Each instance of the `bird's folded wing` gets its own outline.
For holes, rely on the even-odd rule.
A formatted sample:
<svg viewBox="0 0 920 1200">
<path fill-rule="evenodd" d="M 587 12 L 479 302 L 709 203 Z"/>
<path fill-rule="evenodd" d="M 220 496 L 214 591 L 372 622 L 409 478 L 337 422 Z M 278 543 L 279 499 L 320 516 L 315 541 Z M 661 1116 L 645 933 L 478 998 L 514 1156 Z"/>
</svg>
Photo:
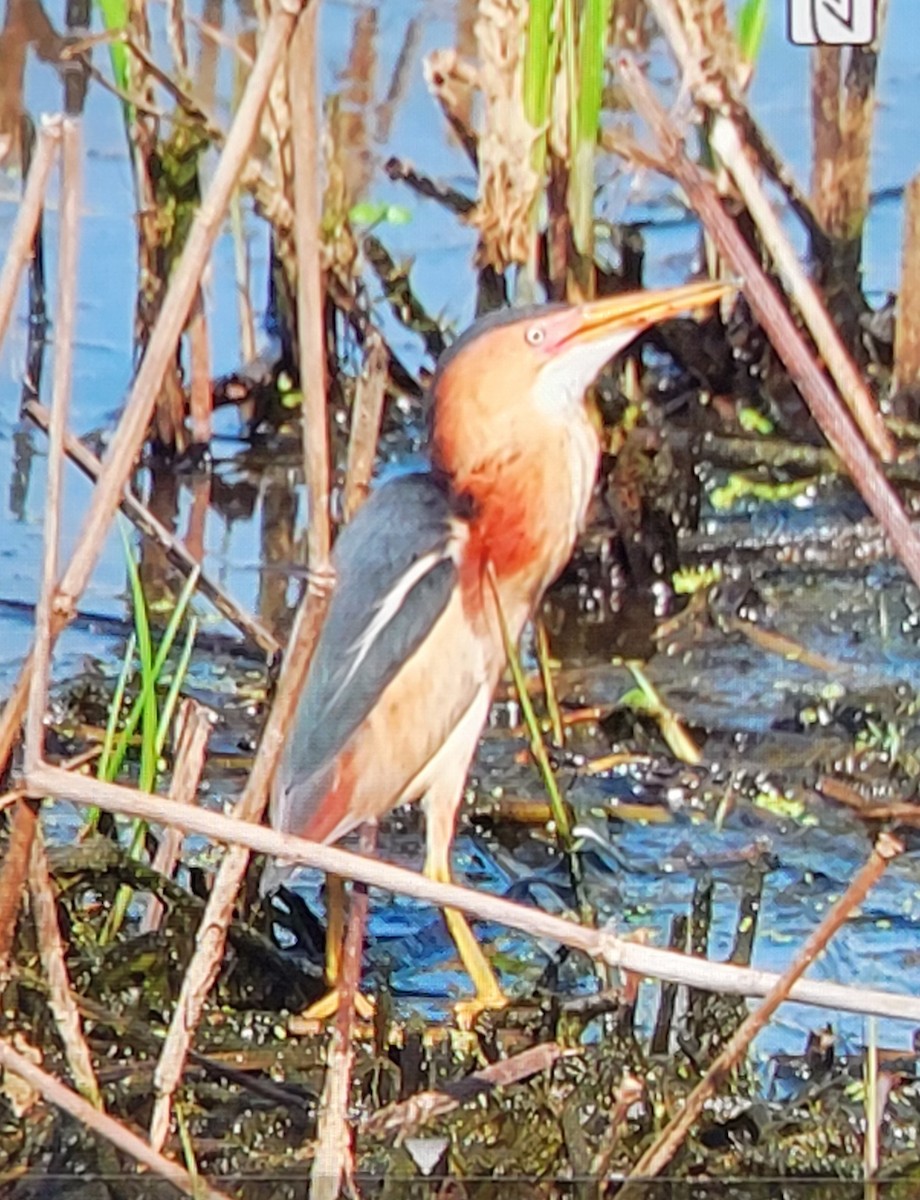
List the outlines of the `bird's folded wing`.
<svg viewBox="0 0 920 1200">
<path fill-rule="evenodd" d="M 457 538 L 449 504 L 442 490 L 428 473 L 399 477 L 378 488 L 338 538 L 333 557 L 336 574 L 335 589 L 313 658 L 279 780 L 283 792 L 293 786 L 310 792 L 309 782 L 333 762 L 395 676 L 429 634 L 447 606 L 457 582 Z"/>
</svg>

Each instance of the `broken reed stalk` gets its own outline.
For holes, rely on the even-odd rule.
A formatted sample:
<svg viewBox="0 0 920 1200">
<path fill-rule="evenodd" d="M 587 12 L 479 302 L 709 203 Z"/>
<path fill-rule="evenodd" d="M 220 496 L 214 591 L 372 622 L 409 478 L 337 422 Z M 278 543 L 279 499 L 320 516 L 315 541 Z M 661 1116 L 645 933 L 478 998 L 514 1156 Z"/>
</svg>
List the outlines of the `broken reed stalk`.
<svg viewBox="0 0 920 1200">
<path fill-rule="evenodd" d="M 258 648 L 271 657 L 281 652 L 281 644 L 269 630 L 255 617 L 250 614 L 201 569 L 200 564 L 184 543 L 155 516 L 126 486 L 121 499 L 121 511 L 143 535 L 157 542 L 165 549 L 172 564 L 186 576 L 197 570 L 199 574 L 196 589 L 206 597 L 222 615 Z M 66 455 L 94 482 L 103 470 L 103 465 L 94 453 L 72 434 L 66 433 L 64 444 Z M 22 411 L 41 429 L 47 433 L 50 425 L 50 411 L 37 401 L 27 401 Z"/>
<path fill-rule="evenodd" d="M 897 318 L 895 342 L 894 390 L 920 387 L 920 173 L 910 180 L 905 191 L 900 290 L 898 296 Z"/>
<path fill-rule="evenodd" d="M 301 5 L 297 0 L 282 0 L 272 12 L 252 71 L 210 185 L 197 212 L 106 457 L 77 546 L 58 587 L 54 603 L 52 643 L 69 622 L 101 551 L 111 520 L 122 501 L 124 489 L 146 437 L 160 385 L 171 362 L 210 252 L 220 231 L 230 196 L 244 167 L 270 83 L 287 46 Z M 30 651 L 0 719 L 0 771 L 6 765 L 25 712 L 29 680 L 35 661 Z"/>
<path fill-rule="evenodd" d="M 206 708 L 187 698 L 181 704 L 176 721 L 176 747 L 173 771 L 168 797 L 179 803 L 194 804 L 204 766 L 208 739 L 211 731 L 211 723 Z M 166 878 L 171 878 L 179 859 L 183 837 L 182 831 L 172 825 L 163 830 L 151 868 Z M 164 909 L 163 903 L 156 896 L 150 895 L 140 927 L 141 934 L 158 929 Z"/>
<path fill-rule="evenodd" d="M 36 232 L 44 206 L 46 193 L 52 169 L 58 154 L 62 133 L 62 117 L 44 117 L 33 156 L 0 276 L 0 345 L 4 340 L 14 305 L 23 269 L 31 256 Z"/>
<path fill-rule="evenodd" d="M 348 903 L 348 924 L 343 946 L 337 1014 L 327 1054 L 327 1063 L 317 1122 L 316 1143 L 310 1182 L 310 1200 L 337 1200 L 344 1183 L 352 1193 L 354 1168 L 352 1132 L 348 1118 L 348 1112 L 354 1056 L 355 1001 L 360 985 L 363 946 L 368 907 L 368 889 L 362 884 L 353 884 Z M 364 823 L 360 830 L 358 853 L 370 857 L 375 853 L 377 841 L 377 825 Z"/>
<path fill-rule="evenodd" d="M 195 1200 L 231 1200 L 225 1193 L 210 1187 L 199 1179 L 195 1180 L 178 1164 L 156 1152 L 140 1137 L 115 1118 L 96 1109 L 85 1099 L 39 1067 L 19 1049 L 14 1049 L 5 1039 L 0 1039 L 0 1066 L 24 1080 L 47 1101 L 114 1145 L 118 1149 L 152 1172 Z M 38 1051 L 27 1048 L 37 1056 Z"/>
<path fill-rule="evenodd" d="M 740 1025 L 700 1082 L 686 1099 L 680 1112 L 670 1121 L 654 1144 L 633 1167 L 628 1178 L 637 1181 L 657 1176 L 673 1158 L 708 1100 L 746 1053 L 750 1044 L 782 1003 L 789 999 L 794 984 L 823 951 L 833 936 L 874 887 L 894 857 L 903 852 L 903 846 L 889 833 L 881 833 L 869 858 L 844 893 L 831 908 L 797 953 L 792 962 L 776 982 L 764 1000 Z M 622 1199 L 632 1190 L 628 1183 L 618 1194 Z"/>
<path fill-rule="evenodd" d="M 365 346 L 365 360 L 356 387 L 349 437 L 346 472 L 343 499 L 343 510 L 346 521 L 351 519 L 369 492 L 384 408 L 387 377 L 387 354 L 379 333 L 372 329 L 368 334 Z"/>
<path fill-rule="evenodd" d="M 103 1110 L 103 1103 L 89 1048 L 84 1035 L 81 1016 L 74 998 L 65 959 L 65 949 L 58 921 L 57 899 L 50 872 L 42 834 L 40 828 L 33 837 L 29 873 L 29 885 L 36 936 L 42 967 L 48 986 L 48 1004 L 53 1015 L 69 1069 L 78 1090 L 96 1109 Z"/>
<path fill-rule="evenodd" d="M 887 17 L 887 0 L 876 0 L 875 38 L 869 46 L 818 45 L 814 50 L 812 84 L 813 158 L 811 189 L 813 208 L 826 236 L 855 246 L 854 262 L 858 262 L 862 231 L 869 207 L 870 160 L 879 51 Z"/>
<path fill-rule="evenodd" d="M 404 868 L 272 830 L 264 826 L 194 806 L 179 805 L 163 797 L 77 775 L 43 764 L 25 781 L 31 795 L 50 795 L 76 803 L 179 828 L 206 838 L 303 865 L 440 907 L 454 907 L 477 919 L 494 922 L 578 949 L 615 967 L 651 978 L 668 979 L 698 989 L 736 995 L 765 996 L 776 983 L 775 973 L 728 965 L 622 940 L 606 930 L 586 926 L 481 891 L 436 882 Z M 920 997 L 809 980 L 800 980 L 791 992 L 789 999 L 816 1006 L 920 1022 Z"/>
<path fill-rule="evenodd" d="M 634 58 L 623 53 L 617 58 L 618 76 L 636 111 L 645 118 L 653 131 L 668 166 L 668 172 L 680 182 L 700 220 L 704 223 L 730 269 L 741 279 L 744 292 L 754 314 L 766 333 L 795 386 L 800 390 L 825 437 L 846 468 L 856 488 L 891 540 L 892 546 L 914 582 L 920 586 L 920 543 L 900 500 L 852 422 L 852 418 L 804 342 L 779 293 L 765 273 L 734 222 L 725 211 L 713 187 L 687 155 L 680 134 L 650 88 Z"/>
<path fill-rule="evenodd" d="M 260 821 L 294 714 L 330 594 L 328 498 L 329 481 L 321 261 L 319 195 L 315 166 L 320 159 L 315 64 L 316 0 L 302 12 L 291 42 L 289 71 L 299 118 L 294 131 L 295 195 L 297 200 L 298 328 L 302 375 L 305 473 L 309 496 L 309 566 L 307 590 L 299 608 L 273 702 L 245 790 L 235 808 L 235 816 L 254 822 Z M 161 1148 L 169 1131 L 172 1102 L 204 1004 L 220 968 L 237 895 L 250 860 L 249 850 L 237 844 L 228 850 L 217 873 L 201 923 L 195 951 L 187 969 L 154 1077 L 155 1102 L 150 1131 L 151 1146 Z M 301 202 L 316 222 L 307 227 Z"/>
<path fill-rule="evenodd" d="M 192 445 L 210 447 L 212 432 L 213 395 L 211 381 L 212 377 L 207 319 L 202 291 L 200 285 L 196 292 L 187 328 L 188 336 L 190 369 L 189 392 L 189 413 Z"/>
<path fill-rule="evenodd" d="M 18 788 L 12 803 L 9 833 L 0 871 L 0 981 L 5 981 L 9 976 L 10 958 L 18 926 L 18 917 L 37 820 L 37 800 L 28 801 Z"/>
</svg>

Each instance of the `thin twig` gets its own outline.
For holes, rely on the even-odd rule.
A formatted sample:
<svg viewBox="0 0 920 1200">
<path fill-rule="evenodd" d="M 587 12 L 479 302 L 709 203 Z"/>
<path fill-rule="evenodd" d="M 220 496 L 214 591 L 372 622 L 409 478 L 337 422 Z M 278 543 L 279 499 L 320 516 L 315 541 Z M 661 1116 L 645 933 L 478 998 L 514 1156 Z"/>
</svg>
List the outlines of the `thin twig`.
<svg viewBox="0 0 920 1200">
<path fill-rule="evenodd" d="M 66 117 L 62 123 L 61 168 L 61 205 L 56 330 L 43 541 L 43 558 L 41 588 L 36 611 L 35 645 L 28 703 L 25 746 L 26 770 L 41 760 L 53 636 L 51 630 L 55 588 L 57 582 L 59 537 L 61 518 L 65 434 L 70 403 L 77 297 L 80 207 L 81 127 L 78 119 Z"/>
<path fill-rule="evenodd" d="M 355 1001 L 360 981 L 363 944 L 368 905 L 367 888 L 362 884 L 355 884 L 350 895 L 348 912 L 349 920 L 343 947 L 338 1009 L 327 1057 L 327 1063 L 317 1123 L 316 1150 L 311 1171 L 310 1200 L 337 1200 L 343 1182 L 347 1182 L 350 1192 L 354 1195 L 352 1134 L 348 1117 L 349 1100 L 354 1058 Z M 377 824 L 366 824 L 361 827 L 359 849 L 361 855 L 372 856 L 376 850 Z"/>
<path fill-rule="evenodd" d="M 318 111 L 317 49 L 319 0 L 313 0 L 304 11 L 295 30 L 288 61 L 291 103 L 298 116 L 292 132 L 294 165 L 295 228 L 298 282 L 297 322 L 301 383 L 304 400 L 302 427 L 304 475 L 309 491 L 308 568 L 322 574 L 329 570 L 330 533 L 329 526 L 329 460 L 326 403 L 327 386 L 324 335 L 323 282 L 321 264 L 321 180 L 317 166 L 322 160 Z"/>
<path fill-rule="evenodd" d="M 438 1089 L 419 1092 L 402 1101 L 391 1104 L 382 1109 L 364 1114 L 361 1123 L 361 1133 L 375 1137 L 395 1137 L 397 1146 L 417 1128 L 456 1109 L 459 1105 L 498 1087 L 505 1087 L 549 1070 L 562 1055 L 581 1053 L 577 1050 L 567 1051 L 557 1042 L 543 1042 L 507 1058 L 501 1059 L 456 1081 L 446 1082 Z"/>
<path fill-rule="evenodd" d="M 124 488 L 149 428 L 157 394 L 184 326 L 208 256 L 220 231 L 229 199 L 253 141 L 270 83 L 287 46 L 301 5 L 295 0 L 282 0 L 271 12 L 255 64 L 209 188 L 197 211 L 184 249 L 175 270 L 117 430 L 110 445 L 76 549 L 59 585 L 52 632 L 55 639 L 70 619 L 99 557 L 112 517 L 122 501 Z M 34 663 L 30 651 L 0 720 L 0 770 L 5 766 L 26 708 L 28 682 Z"/>
<path fill-rule="evenodd" d="M 699 989 L 737 995 L 766 996 L 778 978 L 771 972 L 733 966 L 625 941 L 605 930 L 587 927 L 481 891 L 433 881 L 416 872 L 273 830 L 254 823 L 118 785 L 104 783 L 45 765 L 37 769 L 25 782 L 32 795 L 51 795 L 85 806 L 97 805 L 105 810 L 168 825 L 238 847 L 307 866 L 443 908 L 453 907 L 481 920 L 495 922 L 578 949 L 613 966 L 651 978 L 669 979 Z M 856 988 L 815 980 L 800 980 L 788 997 L 798 1002 L 845 1011 L 920 1021 L 920 998 L 873 989 Z M 271 741 L 277 738 L 281 721 L 275 720 Z M 206 913 L 201 936 L 210 936 Z M 270 738 L 268 725 L 262 743 Z"/>
<path fill-rule="evenodd" d="M 173 1161 L 152 1150 L 144 1140 L 120 1122 L 108 1115 L 95 1109 L 88 1101 L 40 1068 L 25 1054 L 13 1048 L 7 1041 L 0 1039 L 0 1065 L 26 1081 L 48 1101 L 96 1133 L 110 1141 L 117 1148 L 160 1177 L 171 1183 L 180 1191 L 199 1200 L 230 1200 L 226 1194 L 191 1178 L 185 1170 Z"/>
<path fill-rule="evenodd" d="M 840 458 L 861 495 L 890 538 L 895 551 L 915 583 L 920 585 L 920 544 L 900 500 L 888 482 L 877 461 L 855 429 L 852 418 L 801 337 L 781 297 L 765 273 L 734 222 L 728 217 L 717 194 L 687 156 L 680 136 L 632 57 L 622 53 L 617 60 L 619 78 L 635 109 L 649 122 L 669 165 L 731 269 L 742 279 L 745 294 L 755 316 L 768 334 L 793 383 L 799 388 L 828 442 Z"/>
<path fill-rule="evenodd" d="M 0 345 L 3 341 L 14 305 L 22 272 L 31 255 L 36 232 L 44 206 L 46 190 L 61 141 L 62 117 L 45 117 L 39 133 L 37 146 L 31 162 L 25 187 L 0 273 Z"/>
<path fill-rule="evenodd" d="M 143 535 L 157 542 L 166 550 L 172 564 L 186 575 L 199 570 L 197 590 L 204 594 L 221 614 L 251 640 L 252 644 L 273 657 L 281 652 L 281 644 L 259 620 L 251 615 L 202 570 L 199 562 L 180 539 L 125 487 L 121 503 L 121 510 Z M 90 479 L 97 480 L 104 467 L 96 455 L 79 439 L 68 433 L 64 443 L 66 454 Z M 28 401 L 22 410 L 40 429 L 47 431 L 50 421 L 49 410 L 36 401 Z"/>
<path fill-rule="evenodd" d="M 891 834 L 882 833 L 869 858 L 844 893 L 809 937 L 760 1005 L 740 1025 L 700 1082 L 686 1099 L 679 1114 L 670 1121 L 654 1144 L 632 1168 L 628 1179 L 639 1180 L 657 1176 L 673 1158 L 706 1103 L 729 1073 L 741 1060 L 755 1036 L 763 1029 L 777 1008 L 791 997 L 794 984 L 823 951 L 832 937 L 876 884 L 893 858 L 903 852 L 903 847 Z M 630 1190 L 628 1183 L 618 1195 L 625 1197 Z"/>
<path fill-rule="evenodd" d="M 32 843 L 29 883 L 36 934 L 42 966 L 49 987 L 48 998 L 70 1071 L 80 1093 L 97 1109 L 103 1109 L 102 1099 L 91 1056 L 83 1031 L 81 1018 L 71 987 L 65 959 L 65 951 L 58 920 L 57 900 L 50 873 L 42 835 L 39 829 Z"/>
<path fill-rule="evenodd" d="M 372 475 L 384 407 L 387 376 L 387 356 L 382 340 L 375 329 L 368 334 L 364 365 L 356 387 L 349 438 L 343 505 L 346 520 L 350 520 L 368 494 Z"/>
</svg>

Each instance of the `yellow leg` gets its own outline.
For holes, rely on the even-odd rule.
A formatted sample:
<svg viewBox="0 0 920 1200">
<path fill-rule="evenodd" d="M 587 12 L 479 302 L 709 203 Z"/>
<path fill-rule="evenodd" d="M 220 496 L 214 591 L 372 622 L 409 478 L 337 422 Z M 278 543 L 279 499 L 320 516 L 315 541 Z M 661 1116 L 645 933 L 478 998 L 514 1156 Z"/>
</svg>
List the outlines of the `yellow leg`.
<svg viewBox="0 0 920 1200">
<path fill-rule="evenodd" d="M 345 884 L 343 878 L 329 873 L 326 878 L 326 899 L 327 921 L 325 973 L 327 982 L 331 988 L 338 984 L 341 971 L 345 921 Z"/>
<path fill-rule="evenodd" d="M 296 1017 L 294 1031 L 297 1032 L 309 1025 L 326 1020 L 337 1012 L 340 998 L 339 983 L 342 965 L 346 905 L 345 882 L 342 878 L 333 874 L 328 874 L 326 884 L 326 898 L 327 920 L 325 977 L 330 990 L 321 998 Z M 361 1019 L 370 1020 L 373 1015 L 373 1003 L 365 996 L 358 992 L 355 997 L 355 1008 Z"/>
<path fill-rule="evenodd" d="M 458 1024 L 468 1030 L 479 1014 L 486 1010 L 498 1010 L 508 1005 L 508 998 L 504 995 L 497 977 L 463 914 L 458 910 L 446 908 L 444 912 L 445 921 L 456 946 L 460 958 L 476 989 L 476 998 L 459 1002 L 455 1007 Z M 449 865 L 449 854 L 453 831 L 453 811 L 450 811 L 449 822 L 445 821 L 446 812 L 436 813 L 432 804 L 427 810 L 427 851 L 425 874 L 434 881 L 452 883 Z"/>
</svg>

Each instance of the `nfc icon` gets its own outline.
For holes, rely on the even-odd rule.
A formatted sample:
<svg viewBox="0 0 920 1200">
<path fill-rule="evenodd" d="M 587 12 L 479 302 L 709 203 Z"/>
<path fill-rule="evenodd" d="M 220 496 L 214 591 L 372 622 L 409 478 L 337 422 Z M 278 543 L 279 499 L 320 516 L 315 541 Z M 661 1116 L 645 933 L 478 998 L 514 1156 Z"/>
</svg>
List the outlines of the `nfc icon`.
<svg viewBox="0 0 920 1200">
<path fill-rule="evenodd" d="M 827 44 L 832 45 L 866 45 L 871 43 L 875 38 L 876 6 L 877 0 L 787 0 L 789 40 L 794 44 L 801 45 Z"/>
</svg>

